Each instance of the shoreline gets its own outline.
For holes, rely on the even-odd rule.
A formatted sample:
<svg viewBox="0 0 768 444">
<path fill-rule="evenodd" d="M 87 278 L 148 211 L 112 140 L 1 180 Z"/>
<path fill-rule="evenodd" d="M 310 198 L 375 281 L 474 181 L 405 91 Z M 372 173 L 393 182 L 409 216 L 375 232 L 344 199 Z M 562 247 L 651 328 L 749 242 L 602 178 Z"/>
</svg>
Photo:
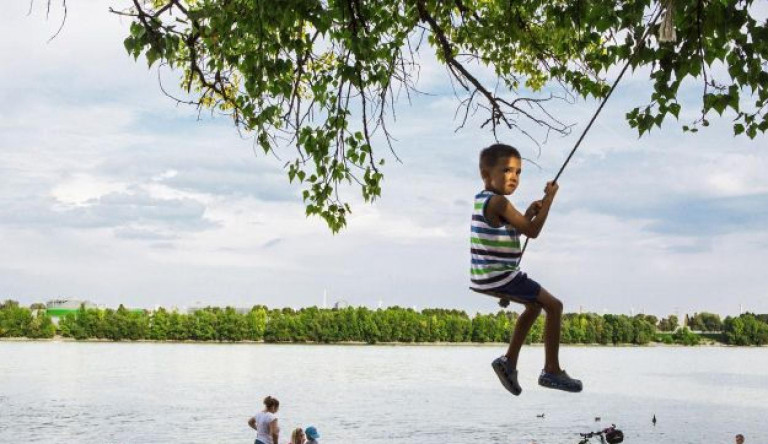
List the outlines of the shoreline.
<svg viewBox="0 0 768 444">
<path fill-rule="evenodd" d="M 507 342 L 487 342 L 483 343 L 469 342 L 379 342 L 372 344 L 366 342 L 346 341 L 330 343 L 312 342 L 273 342 L 244 340 L 240 341 L 205 341 L 183 340 L 154 340 L 146 339 L 113 341 L 115 340 L 92 338 L 79 340 L 72 338 L 60 336 L 49 338 L 1 337 L 0 342 L 53 342 L 76 343 L 122 343 L 126 344 L 143 343 L 174 344 L 213 344 L 230 345 L 245 344 L 268 345 L 301 345 L 324 346 L 384 346 L 393 347 L 397 346 L 414 347 L 457 347 L 461 346 L 484 347 L 491 347 L 508 346 Z M 560 343 L 560 347 L 609 348 L 629 347 L 636 348 L 653 348 L 657 347 L 680 348 L 704 348 L 713 347 L 736 348 L 759 348 L 768 347 L 768 345 L 750 345 L 746 346 L 738 345 L 731 345 L 714 341 L 708 342 L 696 345 L 670 344 L 659 342 L 652 342 L 642 345 L 629 343 L 615 344 L 583 344 L 579 343 L 573 344 Z M 544 343 L 532 343 L 524 345 L 542 347 Z"/>
</svg>

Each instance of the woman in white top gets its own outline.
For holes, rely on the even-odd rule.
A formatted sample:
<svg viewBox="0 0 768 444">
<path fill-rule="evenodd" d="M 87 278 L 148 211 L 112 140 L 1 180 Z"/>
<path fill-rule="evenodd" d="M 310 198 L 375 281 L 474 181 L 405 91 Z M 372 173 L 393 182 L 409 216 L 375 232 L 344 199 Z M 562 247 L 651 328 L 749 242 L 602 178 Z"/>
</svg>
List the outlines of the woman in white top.
<svg viewBox="0 0 768 444">
<path fill-rule="evenodd" d="M 276 414 L 279 408 L 279 401 L 271 396 L 267 396 L 264 400 L 265 409 L 248 420 L 248 425 L 252 428 L 257 431 L 257 436 L 254 444 L 278 444 L 278 436 L 279 432 L 278 421 Z"/>
</svg>

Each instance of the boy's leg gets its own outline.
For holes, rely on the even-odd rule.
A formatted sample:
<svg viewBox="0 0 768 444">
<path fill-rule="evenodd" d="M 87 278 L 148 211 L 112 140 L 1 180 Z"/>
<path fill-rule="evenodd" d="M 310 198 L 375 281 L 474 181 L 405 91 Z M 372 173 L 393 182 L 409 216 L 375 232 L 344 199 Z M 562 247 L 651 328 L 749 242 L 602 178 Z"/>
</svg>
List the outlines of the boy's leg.
<svg viewBox="0 0 768 444">
<path fill-rule="evenodd" d="M 557 373 L 562 372 L 559 363 L 559 350 L 560 338 L 561 320 L 563 305 L 561 301 L 553 296 L 542 287 L 536 300 L 543 308 L 546 313 L 546 317 L 544 337 L 545 347 L 545 363 L 544 370 L 549 373 Z"/>
<path fill-rule="evenodd" d="M 518 382 L 517 371 L 517 363 L 520 349 L 524 341 L 527 334 L 536 318 L 540 313 L 541 309 L 540 305 L 534 302 L 525 304 L 526 308 L 516 322 L 515 329 L 511 339 L 507 354 L 495 359 L 492 363 L 492 367 L 496 373 L 504 387 L 511 393 L 517 396 L 523 391 Z"/>
<path fill-rule="evenodd" d="M 563 303 L 542 288 L 537 298 L 537 302 L 541 304 L 546 313 L 545 332 L 545 367 L 539 378 L 539 385 L 550 388 L 572 392 L 578 392 L 582 391 L 582 385 L 581 381 L 570 377 L 567 373 L 560 368 L 559 359 L 559 352 L 561 319 L 563 308 Z"/>
<path fill-rule="evenodd" d="M 510 366 L 515 369 L 517 368 L 519 353 L 527 335 L 536 319 L 540 314 L 542 307 L 537 303 L 525 304 L 525 309 L 518 318 L 510 342 L 506 356 Z"/>
</svg>

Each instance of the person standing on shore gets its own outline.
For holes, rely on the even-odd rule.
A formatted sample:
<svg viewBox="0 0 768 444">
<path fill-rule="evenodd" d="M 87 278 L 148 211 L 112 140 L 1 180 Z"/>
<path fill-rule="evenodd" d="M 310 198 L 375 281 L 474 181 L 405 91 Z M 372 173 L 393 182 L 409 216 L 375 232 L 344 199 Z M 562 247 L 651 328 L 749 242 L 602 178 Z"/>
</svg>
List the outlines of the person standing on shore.
<svg viewBox="0 0 768 444">
<path fill-rule="evenodd" d="M 279 400 L 268 395 L 263 401 L 265 409 L 249 419 L 247 424 L 257 432 L 257 436 L 254 444 L 278 444 L 279 440 L 279 432 L 278 421 L 276 414 L 279 409 Z"/>
</svg>

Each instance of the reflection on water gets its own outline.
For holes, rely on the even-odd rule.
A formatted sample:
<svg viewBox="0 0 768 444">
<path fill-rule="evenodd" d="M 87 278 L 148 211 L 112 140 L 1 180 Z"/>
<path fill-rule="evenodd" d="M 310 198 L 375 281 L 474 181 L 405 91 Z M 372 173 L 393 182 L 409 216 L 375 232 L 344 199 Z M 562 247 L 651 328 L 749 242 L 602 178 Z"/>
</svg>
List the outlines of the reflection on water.
<svg viewBox="0 0 768 444">
<path fill-rule="evenodd" d="M 371 346 L 26 342 L 0 342 L 0 442 L 167 443 L 253 442 L 254 434 L 245 423 L 261 406 L 261 399 L 269 393 L 281 401 L 282 442 L 287 442 L 292 428 L 313 424 L 321 431 L 323 444 L 332 443 L 549 443 L 578 443 L 578 434 L 615 423 L 626 433 L 625 443 L 731 443 L 736 432 L 746 434 L 748 443 L 768 443 L 768 371 L 768 348 L 641 348 L 563 347 L 561 361 L 571 374 L 584 380 L 584 393 L 572 394 L 541 389 L 535 383 L 544 356 L 542 347 L 524 347 L 521 362 L 522 396 L 515 398 L 503 390 L 490 367 L 491 360 L 503 351 L 503 346 Z M 659 421 L 655 427 L 650 423 L 654 413 Z"/>
<path fill-rule="evenodd" d="M 660 373 L 659 376 L 667 378 L 678 378 L 707 387 L 716 387 L 725 386 L 729 391 L 737 388 L 757 391 L 766 389 L 766 374 L 768 374 L 768 368 L 761 374 L 747 374 L 714 372 L 702 372 L 694 371 L 687 373 Z M 745 363 L 745 365 L 751 365 L 751 363 Z M 763 401 L 768 403 L 768 399 Z"/>
</svg>

